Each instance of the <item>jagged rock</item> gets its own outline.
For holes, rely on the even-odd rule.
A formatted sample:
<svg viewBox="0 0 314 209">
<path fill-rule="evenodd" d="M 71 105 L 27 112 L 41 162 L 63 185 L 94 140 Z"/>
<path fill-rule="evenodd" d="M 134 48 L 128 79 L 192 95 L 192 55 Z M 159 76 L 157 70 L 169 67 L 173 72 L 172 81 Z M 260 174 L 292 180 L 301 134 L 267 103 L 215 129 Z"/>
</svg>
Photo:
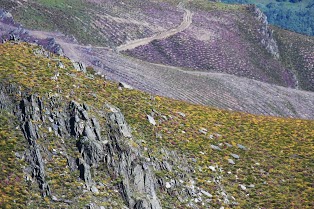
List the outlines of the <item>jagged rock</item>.
<svg viewBox="0 0 314 209">
<path fill-rule="evenodd" d="M 86 73 L 86 67 L 84 63 L 78 62 L 72 62 L 74 69 L 77 69 L 75 70 L 80 71 Z"/>
<path fill-rule="evenodd" d="M 56 43 L 55 39 L 53 38 L 48 38 L 47 40 L 46 38 L 47 45 L 46 43 L 46 48 L 50 51 L 60 56 L 63 56 L 64 54 L 64 53 L 60 45 Z"/>
<path fill-rule="evenodd" d="M 67 164 L 72 172 L 78 169 L 77 163 L 75 159 L 73 157 L 69 156 L 67 158 Z"/>
<path fill-rule="evenodd" d="M 124 136 L 122 137 L 130 138 L 132 137 L 130 128 L 129 127 L 126 123 L 124 119 L 124 117 L 120 110 L 117 108 L 107 104 L 107 106 L 110 110 L 111 112 L 108 116 L 111 122 L 111 123 L 107 125 L 111 126 L 108 128 L 114 128 L 114 127 L 118 128 L 118 131 Z"/>
<path fill-rule="evenodd" d="M 84 159 L 80 158 L 79 160 L 78 158 L 78 166 L 80 173 L 80 178 L 83 179 L 88 190 L 89 189 L 90 189 L 93 184 L 92 178 L 91 176 L 90 167 L 89 165 L 85 163 Z"/>
<path fill-rule="evenodd" d="M 259 32 L 261 35 L 261 43 L 272 56 L 273 54 L 273 57 L 279 59 L 280 55 L 279 54 L 279 49 L 276 41 L 273 36 L 273 30 L 269 28 L 268 24 L 267 17 L 258 7 L 254 5 L 250 5 L 249 8 L 250 11 L 253 12 L 253 13 L 258 21 L 262 24 L 262 26 L 259 31 Z"/>
</svg>

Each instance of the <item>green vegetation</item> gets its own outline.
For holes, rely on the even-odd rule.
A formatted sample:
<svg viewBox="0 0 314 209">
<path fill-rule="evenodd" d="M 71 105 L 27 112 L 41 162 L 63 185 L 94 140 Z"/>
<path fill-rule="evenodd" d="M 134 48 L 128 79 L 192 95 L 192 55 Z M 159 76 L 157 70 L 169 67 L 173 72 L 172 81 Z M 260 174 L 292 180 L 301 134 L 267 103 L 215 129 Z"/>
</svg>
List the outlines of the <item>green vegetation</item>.
<svg viewBox="0 0 314 209">
<path fill-rule="evenodd" d="M 23 136 L 19 133 L 14 133 L 15 126 L 17 126 L 17 123 L 11 123 L 14 121 L 13 116 L 6 112 L 0 109 L 0 167 L 1 165 L 0 182 L 1 185 L 0 190 L 0 208 L 20 208 L 24 207 L 26 202 L 28 198 L 28 188 L 23 175 L 22 168 L 25 164 L 24 160 L 20 159 L 17 159 L 15 153 L 21 153 L 21 157 L 25 147 L 23 141 L 24 140 Z"/>
<path fill-rule="evenodd" d="M 92 78 L 74 70 L 70 61 L 65 58 L 52 55 L 50 59 L 34 54 L 39 47 L 23 43 L 19 44 L 7 43 L 0 46 L 0 80 L 2 84 L 14 83 L 26 91 L 43 96 L 47 94 L 61 94 L 66 101 L 75 100 L 79 102 L 83 102 L 96 109 L 103 109 L 105 103 L 113 104 L 121 109 L 132 128 L 136 143 L 142 147 L 146 147 L 150 156 L 160 156 L 160 148 L 164 147 L 169 150 L 175 150 L 179 156 L 186 156 L 195 169 L 194 177 L 198 186 L 211 192 L 214 196 L 211 204 L 216 207 L 220 204 L 216 195 L 217 187 L 211 180 L 216 174 L 208 166 L 220 166 L 225 172 L 221 181 L 226 191 L 236 199 L 239 208 L 313 208 L 314 198 L 313 178 L 314 172 L 314 121 L 260 116 L 251 115 L 242 113 L 225 111 L 198 105 L 194 105 L 157 96 L 153 96 L 136 90 L 118 89 L 117 83 L 107 81 L 99 76 Z M 73 187 L 72 177 L 56 177 L 50 174 L 54 189 L 58 190 L 57 186 L 62 183 L 66 186 Z M 60 173 L 67 162 L 57 155 L 56 159 L 57 165 L 51 172 Z M 155 115 L 155 120 L 159 121 L 156 126 L 149 124 L 146 117 L 153 110 L 159 113 Z M 172 197 L 167 195 L 167 201 L 161 203 L 167 205 L 170 201 L 178 208 L 186 207 Z M 232 153 L 239 155 L 241 159 L 234 159 L 236 165 L 232 165 L 227 161 Z M 239 188 L 239 184 L 255 186 L 244 191 Z M 171 173 L 157 172 L 158 177 L 171 176 Z M 59 142 L 55 141 L 51 145 L 51 149 L 59 147 Z M 58 68 L 59 60 L 65 65 L 65 69 Z M 211 145 L 218 145 L 222 151 L 212 149 Z M 60 75 L 57 80 L 50 79 L 58 72 Z M 239 149 L 238 144 L 244 145 L 248 150 Z M 21 198 L 13 192 L 10 198 Z M 208 129 L 207 133 L 200 133 L 201 128 Z M 95 177 L 107 182 L 106 178 L 101 176 Z M 84 197 L 83 201 L 93 197 Z M 183 116 L 177 112 L 182 112 L 186 115 Z M 13 130 L 9 126 L 6 130 Z M 163 136 L 156 139 L 156 135 Z M 21 95 L 15 95 L 17 99 Z M 142 140 L 146 140 L 143 145 Z M 113 196 L 113 192 L 108 194 Z"/>
<path fill-rule="evenodd" d="M 254 4 L 258 6 L 267 16 L 270 23 L 277 25 L 283 28 L 288 29 L 300 33 L 310 35 L 314 35 L 314 5 L 313 1 L 309 0 L 223 0 L 223 2 L 228 3 Z"/>
</svg>

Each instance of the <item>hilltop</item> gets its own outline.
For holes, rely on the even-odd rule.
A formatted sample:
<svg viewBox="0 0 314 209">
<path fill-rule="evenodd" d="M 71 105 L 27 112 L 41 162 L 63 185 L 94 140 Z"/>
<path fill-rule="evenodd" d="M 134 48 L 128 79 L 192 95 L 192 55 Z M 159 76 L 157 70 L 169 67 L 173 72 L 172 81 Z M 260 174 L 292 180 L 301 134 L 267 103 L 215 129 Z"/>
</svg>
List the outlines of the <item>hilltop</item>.
<svg viewBox="0 0 314 209">
<path fill-rule="evenodd" d="M 35 45 L 10 42 L 0 46 L 1 94 L 0 100 L 1 114 L 1 162 L 3 171 L 0 177 L 5 186 L 1 190 L 1 206 L 6 207 L 26 207 L 105 208 L 170 208 L 217 208 L 223 207 L 248 208 L 256 207 L 275 208 L 313 208 L 313 189 L 311 182 L 314 174 L 313 157 L 314 121 L 260 116 L 226 111 L 169 99 L 122 87 L 116 83 L 106 80 L 90 68 L 79 67 L 69 59 L 52 54 Z"/>
</svg>

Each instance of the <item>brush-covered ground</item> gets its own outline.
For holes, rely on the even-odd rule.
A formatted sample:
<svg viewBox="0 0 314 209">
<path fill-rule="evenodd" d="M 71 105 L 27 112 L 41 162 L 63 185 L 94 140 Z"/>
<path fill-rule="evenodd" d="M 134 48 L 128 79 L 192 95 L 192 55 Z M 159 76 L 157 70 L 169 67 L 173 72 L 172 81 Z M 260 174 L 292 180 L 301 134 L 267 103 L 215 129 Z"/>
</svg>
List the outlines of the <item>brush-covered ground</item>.
<svg viewBox="0 0 314 209">
<path fill-rule="evenodd" d="M 175 188 L 164 188 L 157 193 L 166 198 L 161 201 L 163 208 L 188 208 L 191 202 L 201 208 L 229 206 L 221 200 L 221 191 L 225 191 L 236 204 L 231 207 L 238 208 L 313 208 L 314 146 L 314 121 L 260 116 L 228 111 L 192 104 L 152 95 L 137 90 L 119 89 L 117 83 L 108 81 L 97 75 L 89 67 L 87 74 L 75 70 L 70 60 L 52 55 L 48 58 L 39 53 L 40 47 L 24 43 L 16 44 L 9 42 L 0 46 L 0 77 L 1 85 L 7 85 L 14 84 L 20 87 L 21 92 L 36 94 L 40 97 L 55 94 L 61 96 L 65 102 L 73 100 L 81 103 L 85 103 L 95 109 L 102 109 L 105 103 L 110 103 L 121 109 L 132 129 L 135 144 L 144 150 L 144 155 L 148 157 L 163 158 L 161 148 L 176 151 L 179 156 L 185 156 L 187 162 L 193 166 L 195 170 L 191 175 L 196 181 L 195 185 L 209 192 L 213 196 L 203 195 L 201 200 L 192 199 L 181 201 L 175 198 Z M 41 199 L 37 187 L 27 186 L 21 174 L 23 159 L 19 160 L 12 153 L 17 152 L 27 146 L 20 139 L 20 135 L 8 113 L 1 112 L 1 159 L 2 170 L 0 178 L 7 185 L 1 188 L 0 198 L 2 206 L 14 208 L 25 202 L 30 208 L 37 204 L 43 207 L 58 207 L 60 203 L 52 201 L 49 197 Z M 55 156 L 51 161 L 47 162 L 49 182 L 54 192 L 77 200 L 82 206 L 94 197 L 88 192 L 78 197 L 81 180 L 72 176 L 66 165 L 66 158 L 61 154 Z M 99 175 L 106 188 L 97 195 L 115 199 L 119 203 L 119 197 L 114 188 L 115 183 L 109 178 Z M 52 138 L 39 143 L 48 143 L 49 149 L 60 149 L 60 140 Z M 155 174 L 169 180 L 178 178 L 169 171 Z M 75 153 L 75 143 L 66 142 L 67 148 Z M 157 124 L 153 125 L 148 122 L 147 115 L 153 115 Z M 18 100 L 21 95 L 11 95 Z M 63 64 L 65 68 L 60 68 L 59 61 Z M 110 206 L 110 202 L 105 202 L 104 206 Z M 111 206 L 121 208 L 121 205 Z"/>
</svg>

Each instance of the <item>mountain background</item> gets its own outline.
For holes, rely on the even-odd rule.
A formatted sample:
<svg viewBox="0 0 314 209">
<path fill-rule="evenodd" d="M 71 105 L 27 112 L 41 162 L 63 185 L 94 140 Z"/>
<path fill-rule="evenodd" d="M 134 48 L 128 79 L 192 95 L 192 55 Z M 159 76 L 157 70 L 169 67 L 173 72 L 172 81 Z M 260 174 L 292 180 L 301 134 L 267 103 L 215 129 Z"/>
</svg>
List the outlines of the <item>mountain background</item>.
<svg viewBox="0 0 314 209">
<path fill-rule="evenodd" d="M 311 0 L 221 0 L 225 3 L 250 4 L 254 4 L 264 12 L 268 18 L 268 21 L 272 24 L 276 25 L 289 30 L 304 34 L 314 36 L 314 2 Z"/>
</svg>

